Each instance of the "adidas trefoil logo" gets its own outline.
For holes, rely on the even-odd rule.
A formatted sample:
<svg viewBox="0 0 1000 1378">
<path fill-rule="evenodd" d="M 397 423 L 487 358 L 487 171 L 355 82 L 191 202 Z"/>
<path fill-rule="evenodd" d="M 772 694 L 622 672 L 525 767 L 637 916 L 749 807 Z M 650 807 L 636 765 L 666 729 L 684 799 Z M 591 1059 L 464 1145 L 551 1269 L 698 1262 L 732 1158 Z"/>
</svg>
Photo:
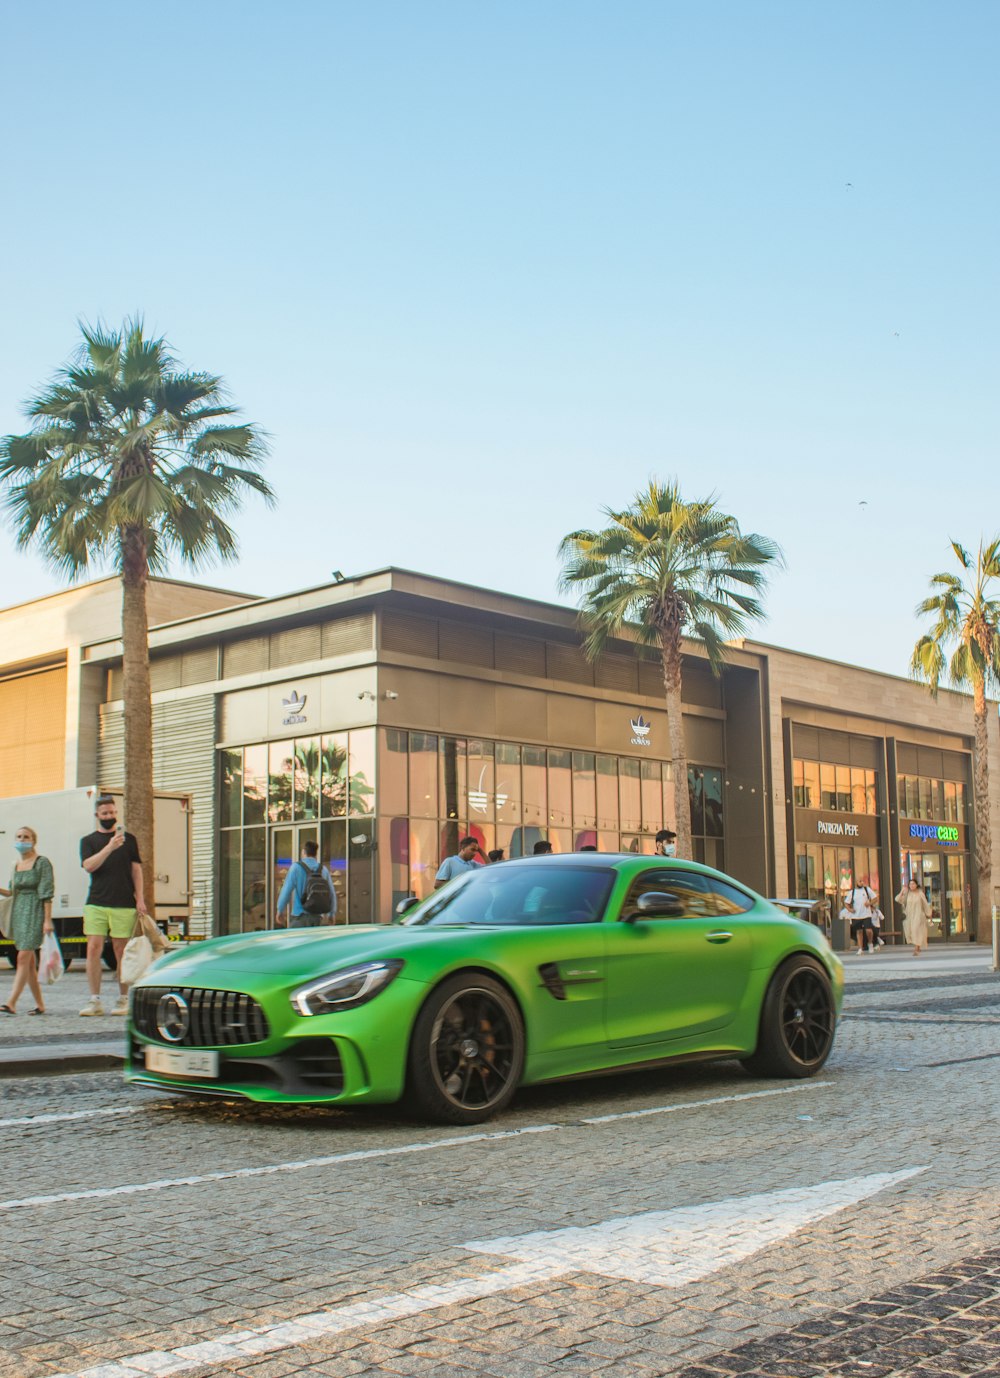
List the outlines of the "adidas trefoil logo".
<svg viewBox="0 0 1000 1378">
<path fill-rule="evenodd" d="M 304 711 L 308 695 L 299 695 L 297 691 L 293 689 L 289 697 L 281 699 L 285 714 L 283 721 L 283 725 L 291 725 L 305 721 Z"/>
<path fill-rule="evenodd" d="M 644 719 L 640 712 L 635 718 L 629 719 L 633 734 L 631 740 L 633 745 L 647 746 L 651 744 L 649 740 L 652 725 Z"/>
</svg>

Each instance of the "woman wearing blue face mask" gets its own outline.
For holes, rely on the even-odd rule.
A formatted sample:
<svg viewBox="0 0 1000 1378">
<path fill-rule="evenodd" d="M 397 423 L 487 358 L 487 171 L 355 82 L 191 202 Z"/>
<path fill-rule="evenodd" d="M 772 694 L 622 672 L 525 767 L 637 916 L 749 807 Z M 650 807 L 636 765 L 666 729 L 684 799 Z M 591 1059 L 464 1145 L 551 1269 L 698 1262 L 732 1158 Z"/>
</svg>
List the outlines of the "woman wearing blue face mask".
<svg viewBox="0 0 1000 1378">
<path fill-rule="evenodd" d="M 51 908 L 54 891 L 53 869 L 49 860 L 37 852 L 37 835 L 31 827 L 23 827 L 17 830 L 14 844 L 17 858 L 11 877 L 10 889 L 0 888 L 0 895 L 13 898 L 10 920 L 10 935 L 17 952 L 15 977 L 8 1002 L 0 1007 L 0 1015 L 16 1014 L 16 1004 L 26 984 L 36 1004 L 29 1014 L 43 1015 L 45 1011 L 38 975 L 36 953 L 42 942 L 43 933 L 53 932 Z"/>
</svg>

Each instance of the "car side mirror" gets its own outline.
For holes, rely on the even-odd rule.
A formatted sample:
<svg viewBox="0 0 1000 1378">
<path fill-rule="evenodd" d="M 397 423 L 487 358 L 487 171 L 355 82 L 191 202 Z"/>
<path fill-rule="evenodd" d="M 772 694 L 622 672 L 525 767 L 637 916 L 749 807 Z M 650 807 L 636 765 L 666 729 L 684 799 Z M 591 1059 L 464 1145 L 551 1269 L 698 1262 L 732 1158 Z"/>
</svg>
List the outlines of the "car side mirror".
<svg viewBox="0 0 1000 1378">
<path fill-rule="evenodd" d="M 405 897 L 396 905 L 394 913 L 394 922 L 398 922 L 413 908 L 420 903 L 419 898 L 414 895 L 409 895 Z"/>
<path fill-rule="evenodd" d="M 633 912 L 626 916 L 626 921 L 631 922 L 638 920 L 651 918 L 682 917 L 685 911 L 683 903 L 675 893 L 651 891 L 641 895 L 636 902 Z"/>
</svg>

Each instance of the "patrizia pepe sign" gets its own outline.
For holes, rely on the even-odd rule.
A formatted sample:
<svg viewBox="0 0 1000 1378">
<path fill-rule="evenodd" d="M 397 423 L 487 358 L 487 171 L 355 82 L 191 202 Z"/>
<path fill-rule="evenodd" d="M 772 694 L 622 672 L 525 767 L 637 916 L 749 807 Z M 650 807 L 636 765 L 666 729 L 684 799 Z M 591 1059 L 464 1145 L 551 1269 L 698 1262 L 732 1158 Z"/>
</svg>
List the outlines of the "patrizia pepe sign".
<svg viewBox="0 0 1000 1378">
<path fill-rule="evenodd" d="M 828 842 L 832 844 L 879 846 L 879 824 L 877 816 L 801 809 L 795 809 L 795 838 L 801 842 Z"/>
</svg>

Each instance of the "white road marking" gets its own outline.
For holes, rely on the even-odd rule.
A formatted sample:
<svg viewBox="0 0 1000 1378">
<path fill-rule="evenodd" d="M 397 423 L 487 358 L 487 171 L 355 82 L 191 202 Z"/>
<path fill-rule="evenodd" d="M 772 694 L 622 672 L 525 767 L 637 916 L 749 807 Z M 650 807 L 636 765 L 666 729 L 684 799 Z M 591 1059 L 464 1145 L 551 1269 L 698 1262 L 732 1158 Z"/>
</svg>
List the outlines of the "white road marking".
<svg viewBox="0 0 1000 1378">
<path fill-rule="evenodd" d="M 911 1169 L 823 1183 L 817 1186 L 787 1189 L 696 1206 L 657 1211 L 611 1220 L 589 1227 L 574 1227 L 464 1244 L 464 1248 L 481 1253 L 498 1254 L 560 1272 L 588 1272 L 661 1286 L 679 1286 L 697 1280 L 746 1257 L 798 1231 L 803 1225 L 823 1218 L 927 1169 Z"/>
<path fill-rule="evenodd" d="M 349 1151 L 317 1158 L 132 1184 L 90 1189 L 0 1201 L 0 1212 L 24 1206 L 39 1206 L 128 1195 L 235 1179 L 248 1178 L 320 1168 L 370 1159 L 403 1155 L 456 1147 L 465 1144 L 501 1140 L 533 1134 L 558 1132 L 573 1127 L 573 1124 L 542 1124 L 504 1131 L 483 1132 L 434 1141 L 383 1148 Z M 598 1125 L 620 1120 L 703 1108 L 829 1086 L 832 1082 L 802 1082 L 793 1086 L 731 1095 L 588 1118 L 577 1122 Z M 150 1107 L 134 1107 L 135 1113 Z M 36 1124 L 42 1117 L 36 1117 L 30 1121 Z M 133 1113 L 130 1107 L 121 1113 Z"/>
<path fill-rule="evenodd" d="M 548 1281 L 571 1272 L 591 1272 L 669 1287 L 684 1285 L 749 1256 L 804 1227 L 928 1169 L 921 1167 L 738 1198 L 614 1220 L 586 1228 L 577 1227 L 465 1244 L 467 1250 L 516 1256 L 519 1262 L 478 1278 L 463 1278 L 306 1314 L 277 1324 L 224 1333 L 217 1339 L 164 1351 L 148 1351 L 52 1378 L 158 1378 L 315 1342 L 332 1335 L 410 1317 L 435 1308 L 473 1301 L 521 1286 Z"/>
<path fill-rule="evenodd" d="M 28 1127 L 70 1121 L 75 1121 L 106 1116 L 125 1116 L 144 1112 L 150 1108 L 144 1104 L 125 1107 L 109 1107 L 73 1112 L 50 1113 L 4 1119 L 0 1119 L 0 1129 L 14 1127 Z"/>
<path fill-rule="evenodd" d="M 807 1081 L 791 1086 L 723 1096 L 695 1102 L 680 1103 L 646 1108 L 638 1110 L 585 1118 L 581 1122 L 589 1124 L 602 1124 L 623 1119 L 639 1118 L 682 1111 L 698 1106 L 711 1106 L 787 1094 L 831 1086 L 833 1082 L 825 1081 Z"/>
<path fill-rule="evenodd" d="M 181 1186 L 195 1186 L 227 1180 L 247 1178 L 294 1172 L 372 1159 L 450 1149 L 472 1143 L 506 1140 L 526 1135 L 554 1132 L 564 1127 L 552 1123 L 505 1131 L 483 1132 L 446 1139 L 381 1148 L 350 1151 L 311 1159 L 209 1173 L 106 1188 L 89 1189 L 10 1200 L 0 1201 L 0 1212 L 24 1206 L 38 1206 L 92 1199 L 102 1199 L 168 1189 Z"/>
</svg>

